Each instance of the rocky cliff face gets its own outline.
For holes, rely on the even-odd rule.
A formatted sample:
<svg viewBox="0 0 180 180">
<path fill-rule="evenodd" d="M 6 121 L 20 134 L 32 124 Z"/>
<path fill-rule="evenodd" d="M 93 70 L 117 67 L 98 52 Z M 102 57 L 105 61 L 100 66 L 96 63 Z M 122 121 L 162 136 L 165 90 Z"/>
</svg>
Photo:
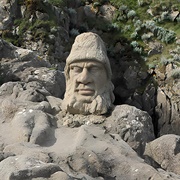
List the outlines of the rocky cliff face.
<svg viewBox="0 0 180 180">
<path fill-rule="evenodd" d="M 1 66 L 5 83 L 0 86 L 0 176 L 5 180 L 31 179 L 54 180 L 65 179 L 69 180 L 74 179 L 90 180 L 97 179 L 102 179 L 106 180 L 113 179 L 158 179 L 162 180 L 169 179 L 175 180 L 180 179 L 179 163 L 178 156 L 180 152 L 179 135 L 168 135 L 155 139 L 152 119 L 147 112 L 138 109 L 134 106 L 126 105 L 117 105 L 109 116 L 103 116 L 87 115 L 89 116 L 67 114 L 61 110 L 61 103 L 65 88 L 64 77 L 63 73 L 56 69 L 52 69 L 52 66 L 30 50 L 19 48 L 7 43 L 1 39 Z"/>
<path fill-rule="evenodd" d="M 180 151 L 179 142 L 180 105 L 179 54 L 179 37 L 178 33 L 170 52 L 171 57 L 176 59 L 176 61 L 161 57 L 160 63 L 148 68 L 139 53 L 135 52 L 126 38 L 120 37 L 116 39 L 112 31 L 107 28 L 115 15 L 116 7 L 109 4 L 95 4 L 87 1 L 85 5 L 80 1 L 72 1 L 68 4 L 69 8 L 60 8 L 52 5 L 46 1 L 24 1 L 24 3 L 14 0 L 8 2 L 1 0 L 0 5 L 0 32 L 1 36 L 0 43 L 0 108 L 0 161 L 0 175 L 5 179 L 116 179 L 180 179 L 179 162 L 178 156 Z M 92 31 L 98 33 L 106 43 L 113 73 L 113 82 L 115 86 L 116 107 L 110 117 L 74 116 L 61 112 L 61 102 L 65 89 L 65 84 L 63 72 L 65 61 L 75 36 L 83 31 Z M 152 41 L 147 43 L 150 50 L 148 58 L 152 58 L 153 54 L 163 53 L 162 43 Z M 6 40 L 11 40 L 16 46 L 9 44 Z M 36 2 L 35 6 L 26 2 Z M 175 134 L 164 136 L 164 134 Z"/>
<path fill-rule="evenodd" d="M 172 133 L 179 134 L 178 128 L 179 124 L 179 58 L 179 34 L 175 35 L 173 31 L 164 29 L 155 24 L 155 21 L 144 19 L 144 22 L 136 17 L 136 12 L 125 6 L 118 6 L 113 6 L 107 1 L 87 2 L 77 1 L 66 1 L 66 7 L 60 7 L 52 6 L 52 1 L 25 1 L 21 2 L 13 0 L 8 3 L 5 1 L 1 1 L 0 11 L 1 15 L 0 24 L 0 32 L 2 37 L 13 42 L 13 43 L 26 49 L 34 51 L 38 53 L 40 59 L 44 59 L 56 68 L 63 72 L 65 61 L 75 36 L 82 32 L 91 31 L 98 33 L 106 43 L 108 49 L 108 53 L 113 71 L 113 82 L 115 86 L 115 92 L 116 99 L 115 104 L 121 104 L 125 103 L 146 111 L 152 116 L 154 125 L 156 136 L 168 133 Z M 164 3 L 164 10 L 162 4 L 154 6 L 152 2 L 151 7 L 147 12 L 151 19 L 157 19 L 163 23 L 167 20 L 171 22 L 174 21 L 174 27 L 178 26 L 179 22 L 179 14 L 178 8 Z M 134 31 L 131 35 L 130 40 L 118 35 L 131 30 L 131 26 L 135 26 L 139 31 Z M 135 33 L 141 37 L 142 43 L 145 44 L 143 48 L 138 45 L 137 41 L 132 40 Z M 172 48 L 161 42 L 170 43 L 174 38 L 174 43 Z M 147 32 L 143 34 L 138 34 L 142 29 L 142 25 Z M 139 10 L 148 4 L 139 3 Z M 123 27 L 118 28 L 117 23 L 124 22 Z M 148 52 L 147 58 L 140 52 L 145 49 L 143 53 Z M 133 25 L 127 25 L 122 17 L 126 18 L 127 23 Z M 156 12 L 156 6 L 159 8 L 159 13 Z M 152 28 L 157 30 L 149 32 Z M 121 13 L 122 18 L 120 18 L 118 13 Z M 3 78 L 4 83 L 6 78 Z M 162 41 L 159 40 L 161 36 Z M 168 50 L 169 54 L 166 56 Z M 147 59 L 146 62 L 143 58 Z M 116 20 L 116 23 L 112 23 Z"/>
</svg>

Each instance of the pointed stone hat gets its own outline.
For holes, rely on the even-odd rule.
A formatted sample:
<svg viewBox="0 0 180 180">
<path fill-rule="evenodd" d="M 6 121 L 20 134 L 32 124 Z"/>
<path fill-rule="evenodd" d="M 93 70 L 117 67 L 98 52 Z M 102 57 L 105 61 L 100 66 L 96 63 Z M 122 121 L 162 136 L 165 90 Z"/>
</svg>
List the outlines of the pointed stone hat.
<svg viewBox="0 0 180 180">
<path fill-rule="evenodd" d="M 107 56 L 107 53 L 105 45 L 103 41 L 100 37 L 100 36 L 96 34 L 91 32 L 86 32 L 88 33 L 83 33 L 77 36 L 73 45 L 70 53 L 66 60 L 66 66 L 65 70 L 67 74 L 69 70 L 69 65 L 75 62 L 77 62 L 85 60 L 96 61 L 104 65 L 105 68 L 107 72 L 108 78 L 111 78 L 112 73 L 109 60 Z"/>
</svg>

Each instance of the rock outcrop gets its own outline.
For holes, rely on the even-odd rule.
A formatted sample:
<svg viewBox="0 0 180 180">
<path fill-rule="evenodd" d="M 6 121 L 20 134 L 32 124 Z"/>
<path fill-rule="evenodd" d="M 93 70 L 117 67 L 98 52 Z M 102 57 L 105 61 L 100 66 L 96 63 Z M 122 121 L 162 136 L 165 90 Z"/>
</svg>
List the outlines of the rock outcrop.
<svg viewBox="0 0 180 180">
<path fill-rule="evenodd" d="M 144 154 L 147 158 L 153 164 L 154 162 L 162 168 L 168 171 L 175 172 L 173 173 L 180 174 L 179 163 L 180 163 L 179 158 L 179 154 L 180 150 L 179 148 L 180 140 L 178 135 L 170 134 L 162 136 L 161 137 L 147 144 L 146 147 Z"/>
<path fill-rule="evenodd" d="M 95 180 L 126 179 L 133 180 L 137 179 L 176 180 L 180 179 L 178 167 L 178 156 L 180 147 L 178 135 L 167 136 L 163 136 L 155 140 L 152 120 L 148 113 L 129 105 L 121 105 L 115 106 L 114 110 L 108 116 L 82 115 L 73 115 L 63 112 L 61 108 L 62 97 L 65 89 L 64 77 L 63 73 L 55 69 L 51 69 L 50 64 L 43 60 L 39 60 L 37 55 L 30 51 L 12 46 L 1 40 L 1 75 L 4 81 L 0 88 L 0 175 L 4 180 L 33 179 L 42 179 L 56 180 L 63 179 L 72 180 L 70 179 Z M 161 153 L 157 153 L 157 144 Z M 166 147 L 166 151 L 162 150 Z"/>
<path fill-rule="evenodd" d="M 151 68 L 147 71 L 145 59 L 135 53 L 129 42 L 124 39 L 119 38 L 111 42 L 116 36 L 110 34 L 117 30 L 121 33 L 116 23 L 111 22 L 115 17 L 119 21 L 126 21 L 129 15 L 133 23 L 132 27 L 136 28 L 139 33 L 141 29 L 140 25 L 144 26 L 148 24 L 141 22 L 134 11 L 132 11 L 126 6 L 119 7 L 121 15 L 116 17 L 117 9 L 109 3 L 101 1 L 94 2 L 86 0 L 82 2 L 78 0 L 67 1 L 68 8 L 61 8 L 54 6 L 46 1 L 32 1 L 25 3 L 16 0 L 8 1 L 2 0 L 0 3 L 0 36 L 14 42 L 16 45 L 24 48 L 28 51 L 30 50 L 38 53 L 39 59 L 44 59 L 52 64 L 54 68 L 63 71 L 66 57 L 68 56 L 72 42 L 77 35 L 83 32 L 91 31 L 99 34 L 107 44 L 108 48 L 108 55 L 110 58 L 113 71 L 113 82 L 115 86 L 114 92 L 116 97 L 115 104 L 119 104 L 123 103 L 131 105 L 148 112 L 153 119 L 153 123 L 155 127 L 155 134 L 158 136 L 168 133 L 172 133 L 179 134 L 178 125 L 179 127 L 179 76 L 179 70 L 178 66 L 179 58 L 179 38 L 177 34 L 175 48 L 168 50 L 170 59 L 164 57 L 163 67 L 161 66 L 160 57 L 158 60 L 158 65 L 149 64 Z M 168 40 L 171 40 L 173 32 L 166 31 L 162 28 L 157 26 L 159 29 L 159 37 L 154 39 L 154 34 L 150 29 L 142 35 L 141 39 L 145 44 L 149 58 L 155 54 L 160 55 L 167 51 L 162 42 L 158 41 L 162 37 Z M 162 11 L 157 12 L 158 8 L 152 7 L 148 11 L 155 21 L 148 21 L 150 24 L 156 21 L 173 21 L 175 24 L 179 22 L 179 10 L 174 6 L 164 9 L 157 5 Z M 7 81 L 12 80 L 19 80 L 20 72 L 15 75 L 10 70 L 6 78 L 2 78 Z M 50 78 L 59 76 L 59 72 L 50 72 L 42 68 L 39 73 L 48 73 Z M 26 70 L 28 78 L 32 79 L 37 77 L 35 73 L 29 74 L 31 68 Z M 147 6 L 147 2 L 142 2 L 138 1 L 139 7 Z M 122 31 L 128 31 L 131 26 L 123 26 Z M 26 66 L 25 63 L 22 67 L 18 67 L 17 71 L 21 71 Z M 6 72 L 8 67 L 12 68 L 8 62 L 4 68 Z M 32 59 L 31 54 L 30 57 L 25 57 Z M 44 75 L 41 79 L 44 81 Z M 156 83 L 153 82 L 155 78 Z M 140 47 L 134 47 L 137 49 Z M 167 36 L 165 37 L 166 32 Z"/>
<path fill-rule="evenodd" d="M 160 63 L 147 70 L 146 63 L 142 57 L 134 52 L 129 42 L 118 37 L 114 42 L 111 32 L 116 31 L 117 27 L 112 21 L 116 14 L 116 8 L 108 3 L 103 4 L 86 0 L 86 4 L 78 0 L 69 1 L 69 8 L 60 8 L 52 5 L 46 1 L 27 1 L 39 3 L 32 7 L 17 0 L 1 0 L 0 5 L 0 179 L 5 180 L 70 180 L 74 179 L 89 180 L 125 180 L 142 180 L 146 179 L 163 180 L 180 180 L 180 171 L 179 166 L 180 158 L 179 153 L 180 149 L 179 138 L 180 110 L 179 49 L 179 36 L 176 40 L 176 47 L 168 52 L 172 59 L 155 59 Z M 97 32 L 107 44 L 113 75 L 112 81 L 115 87 L 115 106 L 113 110 L 108 116 L 80 115 L 73 115 L 62 111 L 61 105 L 65 90 L 64 70 L 65 60 L 68 55 L 73 40 L 78 34 L 86 31 Z M 144 35 L 144 42 L 146 43 L 149 57 L 163 53 L 164 49 L 161 42 L 151 41 L 154 36 L 151 32 Z M 156 15 L 152 8 L 149 12 L 152 17 L 162 22 L 162 18 L 170 18 L 175 23 L 179 22 L 179 11 L 175 6 L 173 10 Z M 123 5 L 120 20 L 127 19 L 128 8 Z M 146 2 L 138 2 L 139 6 L 144 6 Z M 5 38 L 18 46 L 5 42 Z M 137 22 L 135 17 L 131 22 Z M 122 30 L 126 27 L 127 32 L 129 27 L 125 26 Z"/>
</svg>

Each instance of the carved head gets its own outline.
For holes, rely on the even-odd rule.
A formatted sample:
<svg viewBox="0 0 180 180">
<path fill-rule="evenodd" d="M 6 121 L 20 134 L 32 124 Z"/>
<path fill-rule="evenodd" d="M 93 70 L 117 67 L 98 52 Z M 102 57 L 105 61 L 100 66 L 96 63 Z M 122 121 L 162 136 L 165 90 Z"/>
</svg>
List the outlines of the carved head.
<svg viewBox="0 0 180 180">
<path fill-rule="evenodd" d="M 62 105 L 62 109 L 73 114 L 95 114 L 99 115 L 101 114 L 105 114 L 111 109 L 114 98 L 113 91 L 114 87 L 111 81 L 111 76 L 112 74 L 109 61 L 107 55 L 105 46 L 102 40 L 98 35 L 94 33 L 88 32 L 89 33 L 84 33 L 77 36 L 73 45 L 69 56 L 66 61 L 65 73 L 66 81 L 66 90 L 64 99 Z"/>
</svg>

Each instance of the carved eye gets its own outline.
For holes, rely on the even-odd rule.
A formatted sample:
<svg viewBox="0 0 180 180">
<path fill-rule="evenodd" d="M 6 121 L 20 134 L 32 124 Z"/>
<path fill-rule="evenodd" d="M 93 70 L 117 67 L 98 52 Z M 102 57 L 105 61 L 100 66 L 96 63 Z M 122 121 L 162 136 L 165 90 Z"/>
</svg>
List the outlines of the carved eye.
<svg viewBox="0 0 180 180">
<path fill-rule="evenodd" d="M 91 73 L 95 73 L 99 72 L 101 68 L 96 66 L 94 66 L 90 68 L 89 71 Z"/>
<path fill-rule="evenodd" d="M 73 66 L 70 68 L 73 72 L 77 73 L 81 73 L 82 72 L 82 68 L 78 66 Z"/>
</svg>

